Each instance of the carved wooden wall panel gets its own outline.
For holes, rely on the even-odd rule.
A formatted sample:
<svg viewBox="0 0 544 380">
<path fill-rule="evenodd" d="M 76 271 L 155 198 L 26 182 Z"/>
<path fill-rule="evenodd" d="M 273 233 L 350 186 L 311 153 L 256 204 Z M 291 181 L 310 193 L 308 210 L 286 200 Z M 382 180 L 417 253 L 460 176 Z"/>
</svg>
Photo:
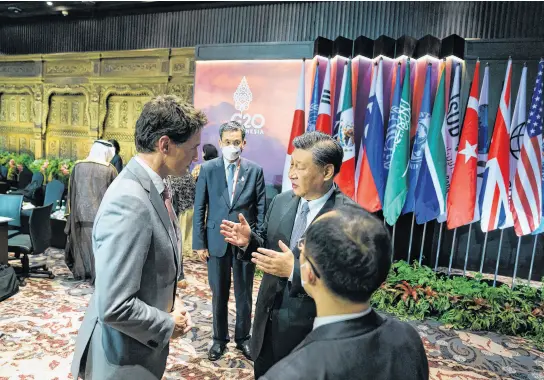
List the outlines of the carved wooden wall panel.
<svg viewBox="0 0 544 380">
<path fill-rule="evenodd" d="M 134 141 L 134 126 L 144 104 L 153 96 L 166 93 L 175 94 L 192 103 L 194 76 L 194 48 L 182 48 L 92 53 L 76 53 L 16 56 L 0 56 L 0 149 L 21 153 L 27 151 L 33 152 L 37 158 L 45 156 L 81 159 L 86 157 L 94 140 L 98 138 L 118 140 L 121 146 L 121 154 L 125 163 L 135 154 Z"/>
</svg>

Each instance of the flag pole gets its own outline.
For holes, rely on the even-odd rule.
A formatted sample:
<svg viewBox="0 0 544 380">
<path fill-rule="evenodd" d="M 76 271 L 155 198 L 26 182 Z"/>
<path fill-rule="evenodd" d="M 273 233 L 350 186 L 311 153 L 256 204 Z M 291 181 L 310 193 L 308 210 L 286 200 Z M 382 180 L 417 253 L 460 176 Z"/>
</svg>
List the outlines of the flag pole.
<svg viewBox="0 0 544 380">
<path fill-rule="evenodd" d="M 464 267 L 463 272 L 463 276 L 467 275 L 466 274 L 466 270 L 467 266 L 469 249 L 470 245 L 471 232 L 472 226 L 472 222 L 469 226 L 469 229 L 467 243 L 465 255 Z"/>
<path fill-rule="evenodd" d="M 538 237 L 538 235 L 535 235 L 534 238 L 534 242 L 531 260 L 529 272 L 528 281 L 528 286 L 530 286 L 532 274 L 533 267 L 536 249 Z"/>
<path fill-rule="evenodd" d="M 519 236 L 518 239 L 518 243 L 516 253 L 515 263 L 513 276 L 512 283 L 512 290 L 515 286 L 516 276 L 517 272 L 519 257 L 520 248 L 521 244 L 521 236 Z"/>
<path fill-rule="evenodd" d="M 395 240 L 396 226 L 396 222 L 393 226 L 392 241 L 392 253 L 391 262 L 395 261 L 394 260 L 395 248 Z"/>
<path fill-rule="evenodd" d="M 457 229 L 456 227 L 454 230 L 454 231 L 452 243 L 452 247 L 451 247 L 449 263 L 448 270 L 448 275 L 450 275 L 451 271 L 454 250 L 456 237 Z"/>
<path fill-rule="evenodd" d="M 411 227 L 409 243 L 408 251 L 408 255 L 407 262 L 410 263 L 411 251 L 412 248 L 413 232 L 415 220 L 415 213 L 413 213 L 413 215 Z"/>
<path fill-rule="evenodd" d="M 501 229 L 499 245 L 498 254 L 494 276 L 493 287 L 496 287 L 497 275 L 499 267 L 501 252 L 502 246 L 503 234 L 504 230 L 502 229 Z"/>
<path fill-rule="evenodd" d="M 486 253 L 487 242 L 488 236 L 488 232 L 486 232 L 485 235 L 483 249 L 482 257 L 480 266 L 480 270 L 479 272 L 481 275 L 483 271 L 483 267 Z"/>
<path fill-rule="evenodd" d="M 437 251 L 435 266 L 434 270 L 437 271 L 437 270 L 439 259 L 441 244 L 442 233 L 443 227 L 443 223 L 440 223 L 439 232 L 438 244 Z"/>
<path fill-rule="evenodd" d="M 426 232 L 427 223 L 425 223 L 424 226 L 423 234 L 421 244 L 421 246 L 419 258 L 419 264 L 421 267 L 422 258 L 424 247 L 425 238 Z"/>
</svg>

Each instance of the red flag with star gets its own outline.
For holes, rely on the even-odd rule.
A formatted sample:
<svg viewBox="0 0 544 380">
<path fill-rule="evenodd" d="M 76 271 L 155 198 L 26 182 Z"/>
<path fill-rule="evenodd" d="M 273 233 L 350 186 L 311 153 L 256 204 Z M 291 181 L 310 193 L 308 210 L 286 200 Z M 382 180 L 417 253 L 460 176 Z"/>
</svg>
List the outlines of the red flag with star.
<svg viewBox="0 0 544 380">
<path fill-rule="evenodd" d="M 478 157 L 477 153 L 478 143 L 479 104 L 478 100 L 479 84 L 479 68 L 480 64 L 478 60 L 476 64 L 461 136 L 460 140 L 449 193 L 447 199 L 447 225 L 448 229 L 456 228 L 471 223 L 474 217 L 474 209 L 477 196 L 477 165 Z"/>
</svg>

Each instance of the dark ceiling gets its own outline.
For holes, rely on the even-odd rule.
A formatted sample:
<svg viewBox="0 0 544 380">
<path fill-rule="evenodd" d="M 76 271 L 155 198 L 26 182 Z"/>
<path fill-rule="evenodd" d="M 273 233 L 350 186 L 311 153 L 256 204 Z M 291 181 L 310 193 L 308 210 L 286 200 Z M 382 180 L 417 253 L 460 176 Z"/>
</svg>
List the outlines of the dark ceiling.
<svg viewBox="0 0 544 380">
<path fill-rule="evenodd" d="M 244 5 L 249 5 L 255 2 L 187 1 L 176 2 L 164 1 L 52 1 L 50 6 L 47 1 L 31 1 L 9 2 L 0 1 L 0 22 L 17 22 L 44 21 L 62 18 L 68 19 L 76 17 L 99 17 L 117 15 L 164 12 L 207 8 L 226 7 Z M 68 13 L 63 15 L 63 10 Z"/>
</svg>

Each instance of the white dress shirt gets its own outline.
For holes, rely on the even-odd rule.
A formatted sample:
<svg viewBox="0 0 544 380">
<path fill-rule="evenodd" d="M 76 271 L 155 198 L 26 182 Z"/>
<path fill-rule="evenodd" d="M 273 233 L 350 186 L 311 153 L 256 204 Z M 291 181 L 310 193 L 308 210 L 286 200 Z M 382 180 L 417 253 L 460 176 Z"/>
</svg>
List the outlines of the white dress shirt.
<svg viewBox="0 0 544 380">
<path fill-rule="evenodd" d="M 359 318 L 364 316 L 368 314 L 373 310 L 369 307 L 368 309 L 362 312 L 358 313 L 346 314 L 329 316 L 321 317 L 317 317 L 314 319 L 313 330 L 317 329 L 319 327 L 330 324 L 345 321 Z"/>
<path fill-rule="evenodd" d="M 136 155 L 134 158 L 144 169 L 147 172 L 156 188 L 161 196 L 165 188 L 165 185 L 162 178 L 152 169 L 149 166 L 146 162 Z"/>
<path fill-rule="evenodd" d="M 232 204 L 234 194 L 235 192 L 237 180 L 238 175 L 240 166 L 240 158 L 232 162 L 228 161 L 225 157 L 223 157 L 225 173 L 225 177 L 227 181 L 227 185 L 228 183 L 229 172 L 228 167 L 231 163 L 232 164 L 236 165 L 233 180 L 233 185 L 232 194 L 230 194 L 230 200 Z"/>
<path fill-rule="evenodd" d="M 326 194 L 319 198 L 314 200 L 308 201 L 303 198 L 300 199 L 299 204 L 297 210 L 297 215 L 295 220 L 294 225 L 296 225 L 297 220 L 300 216 L 300 212 L 304 203 L 308 203 L 309 211 L 307 217 L 306 230 L 312 222 L 315 217 L 316 217 L 323 207 L 334 191 L 335 189 L 335 185 L 333 185 Z M 288 281 L 292 281 L 294 272 L 294 268 L 293 268 L 290 276 Z"/>
</svg>

